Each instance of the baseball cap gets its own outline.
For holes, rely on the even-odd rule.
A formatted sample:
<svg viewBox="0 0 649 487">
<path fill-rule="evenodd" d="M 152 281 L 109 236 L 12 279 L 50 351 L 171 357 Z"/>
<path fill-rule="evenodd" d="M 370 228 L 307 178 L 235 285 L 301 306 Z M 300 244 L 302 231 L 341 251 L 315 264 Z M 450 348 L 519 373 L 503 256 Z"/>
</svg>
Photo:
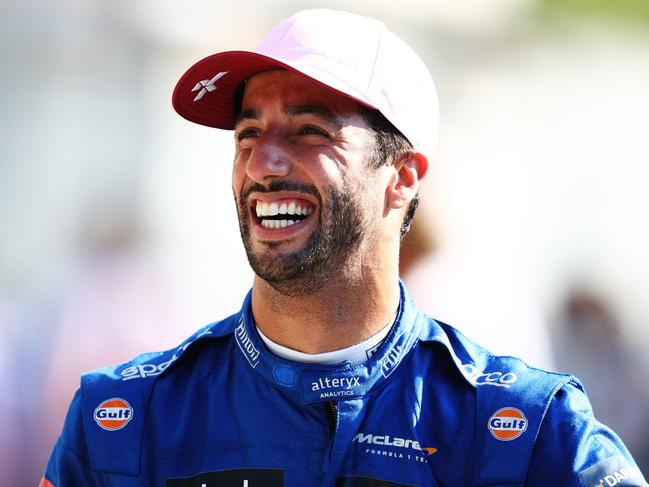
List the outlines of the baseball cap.
<svg viewBox="0 0 649 487">
<path fill-rule="evenodd" d="M 185 72 L 175 87 L 172 100 L 175 110 L 186 119 L 199 124 L 224 129 L 234 129 L 236 92 L 241 83 L 254 74 L 277 69 L 286 69 L 302 75 L 369 108 L 378 110 L 408 139 L 415 149 L 431 158 L 436 144 L 439 115 L 438 101 L 435 86 L 430 73 L 421 59 L 405 42 L 393 33 L 379 20 L 346 12 L 323 9 L 314 9 L 299 12 L 281 22 L 272 30 L 255 51 L 227 51 L 211 55 L 199 61 Z"/>
</svg>

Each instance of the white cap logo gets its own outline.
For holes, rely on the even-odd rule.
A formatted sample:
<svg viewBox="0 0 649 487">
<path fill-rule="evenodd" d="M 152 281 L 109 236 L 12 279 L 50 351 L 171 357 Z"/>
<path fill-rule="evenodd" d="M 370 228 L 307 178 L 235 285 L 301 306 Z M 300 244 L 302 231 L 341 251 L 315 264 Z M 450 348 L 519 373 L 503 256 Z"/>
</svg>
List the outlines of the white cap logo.
<svg viewBox="0 0 649 487">
<path fill-rule="evenodd" d="M 202 99 L 207 92 L 211 92 L 217 89 L 215 82 L 228 73 L 227 72 L 220 72 L 211 79 L 209 80 L 205 79 L 197 83 L 191 91 L 194 92 L 200 90 L 196 97 L 194 98 L 194 102 Z"/>
</svg>

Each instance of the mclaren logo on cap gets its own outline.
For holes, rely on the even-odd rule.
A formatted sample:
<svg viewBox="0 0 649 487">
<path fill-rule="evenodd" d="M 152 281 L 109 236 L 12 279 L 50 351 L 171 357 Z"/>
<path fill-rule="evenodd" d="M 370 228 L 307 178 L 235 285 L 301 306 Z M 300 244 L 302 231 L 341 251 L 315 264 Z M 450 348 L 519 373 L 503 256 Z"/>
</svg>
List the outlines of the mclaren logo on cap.
<svg viewBox="0 0 649 487">
<path fill-rule="evenodd" d="M 121 429 L 133 418 L 133 410 L 127 401 L 121 398 L 112 398 L 102 402 L 94 411 L 94 418 L 98 425 L 104 430 L 113 431 Z"/>
<path fill-rule="evenodd" d="M 220 72 L 211 79 L 207 79 L 199 81 L 194 87 L 191 91 L 194 92 L 199 91 L 199 92 L 194 99 L 194 101 L 197 101 L 203 98 L 203 97 L 207 92 L 211 92 L 217 89 L 216 82 L 221 78 L 229 72 Z"/>
</svg>

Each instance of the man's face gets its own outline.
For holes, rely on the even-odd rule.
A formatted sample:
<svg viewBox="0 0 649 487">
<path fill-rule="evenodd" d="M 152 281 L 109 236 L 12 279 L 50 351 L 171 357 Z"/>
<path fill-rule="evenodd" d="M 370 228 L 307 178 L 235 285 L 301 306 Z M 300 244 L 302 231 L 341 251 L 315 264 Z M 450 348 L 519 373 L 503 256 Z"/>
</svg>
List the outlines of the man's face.
<svg viewBox="0 0 649 487">
<path fill-rule="evenodd" d="M 236 152 L 233 171 L 233 190 L 237 204 L 242 238 L 251 265 L 256 274 L 282 293 L 293 295 L 313 293 L 327 284 L 363 253 L 374 235 L 383 210 L 383 195 L 378 182 L 377 171 L 370 168 L 368 159 L 373 143 L 372 135 L 354 102 L 330 91 L 311 81 L 287 71 L 271 71 L 253 76 L 246 85 L 241 109 L 235 127 Z"/>
</svg>

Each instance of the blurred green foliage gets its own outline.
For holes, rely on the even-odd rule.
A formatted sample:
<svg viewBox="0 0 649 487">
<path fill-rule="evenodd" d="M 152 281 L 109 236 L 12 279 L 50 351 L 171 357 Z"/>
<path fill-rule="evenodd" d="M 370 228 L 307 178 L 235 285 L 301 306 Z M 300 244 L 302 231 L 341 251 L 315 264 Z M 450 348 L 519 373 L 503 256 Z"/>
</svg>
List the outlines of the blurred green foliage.
<svg viewBox="0 0 649 487">
<path fill-rule="evenodd" d="M 540 4 L 541 12 L 551 15 L 568 15 L 585 18 L 589 17 L 594 18 L 616 20 L 630 20 L 640 22 L 645 24 L 649 24 L 649 0 L 540 0 Z"/>
</svg>

